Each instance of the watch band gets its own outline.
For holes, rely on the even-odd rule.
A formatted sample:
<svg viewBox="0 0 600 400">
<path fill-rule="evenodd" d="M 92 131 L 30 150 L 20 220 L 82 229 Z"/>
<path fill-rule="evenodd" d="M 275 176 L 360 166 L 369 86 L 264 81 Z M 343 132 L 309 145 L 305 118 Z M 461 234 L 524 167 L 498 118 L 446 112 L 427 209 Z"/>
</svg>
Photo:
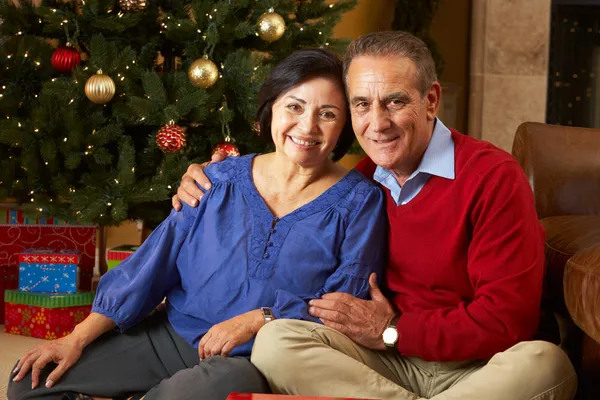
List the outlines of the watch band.
<svg viewBox="0 0 600 400">
<path fill-rule="evenodd" d="M 262 313 L 263 313 L 264 323 L 265 324 L 274 320 L 275 319 L 272 312 L 271 308 L 267 307 L 261 307 Z"/>
</svg>

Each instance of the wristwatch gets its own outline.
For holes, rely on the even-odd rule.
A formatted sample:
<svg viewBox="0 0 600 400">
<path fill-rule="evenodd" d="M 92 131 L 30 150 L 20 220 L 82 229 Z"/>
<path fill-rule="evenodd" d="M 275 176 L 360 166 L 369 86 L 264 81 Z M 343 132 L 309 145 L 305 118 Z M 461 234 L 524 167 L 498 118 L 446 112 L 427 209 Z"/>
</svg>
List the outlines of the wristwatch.
<svg viewBox="0 0 600 400">
<path fill-rule="evenodd" d="M 399 319 L 399 315 L 395 315 L 390 321 L 387 327 L 384 331 L 382 335 L 383 341 L 386 347 L 395 348 L 397 342 L 399 338 L 399 334 L 397 328 L 397 324 Z"/>
<path fill-rule="evenodd" d="M 274 320 L 275 319 L 272 312 L 271 308 L 267 307 L 261 307 L 262 313 L 263 313 L 264 323 L 265 324 Z"/>
</svg>

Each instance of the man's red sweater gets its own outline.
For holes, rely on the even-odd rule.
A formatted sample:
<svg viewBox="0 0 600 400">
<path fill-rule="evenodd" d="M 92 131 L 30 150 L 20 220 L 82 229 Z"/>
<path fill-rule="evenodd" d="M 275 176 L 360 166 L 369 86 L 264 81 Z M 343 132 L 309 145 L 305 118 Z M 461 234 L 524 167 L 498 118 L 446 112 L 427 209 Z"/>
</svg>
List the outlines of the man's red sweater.
<svg viewBox="0 0 600 400">
<path fill-rule="evenodd" d="M 381 187 L 387 193 L 387 209 L 389 220 L 389 266 L 386 279 L 395 304 L 401 315 L 397 326 L 399 333 L 397 348 L 402 355 L 419 357 L 428 361 L 455 361 L 488 358 L 511 347 L 520 341 L 531 340 L 538 327 L 544 270 L 544 232 L 536 215 L 532 191 L 522 170 L 513 157 L 488 143 L 474 139 L 451 130 L 455 148 L 455 180 L 432 176 L 417 196 L 405 205 L 396 205 L 388 189 Z M 370 159 L 365 158 L 355 168 L 372 179 L 376 166 Z"/>
</svg>

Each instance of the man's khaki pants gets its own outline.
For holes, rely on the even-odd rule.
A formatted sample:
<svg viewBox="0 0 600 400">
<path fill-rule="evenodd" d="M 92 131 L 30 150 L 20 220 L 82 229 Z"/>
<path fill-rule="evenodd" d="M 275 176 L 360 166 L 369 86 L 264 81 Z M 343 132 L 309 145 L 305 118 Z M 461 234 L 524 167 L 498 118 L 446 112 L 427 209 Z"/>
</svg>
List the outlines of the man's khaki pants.
<svg viewBox="0 0 600 400">
<path fill-rule="evenodd" d="M 449 362 L 427 362 L 415 357 L 401 357 L 394 351 L 373 351 L 356 344 L 342 333 L 322 325 L 310 322 L 294 320 L 276 320 L 264 326 L 257 336 L 252 355 L 252 361 L 265 376 L 275 393 L 380 399 L 414 400 L 418 399 L 453 400 L 563 400 L 572 399 L 576 392 L 577 380 L 575 372 L 566 354 L 558 347 L 546 341 L 523 342 L 485 361 Z"/>
</svg>

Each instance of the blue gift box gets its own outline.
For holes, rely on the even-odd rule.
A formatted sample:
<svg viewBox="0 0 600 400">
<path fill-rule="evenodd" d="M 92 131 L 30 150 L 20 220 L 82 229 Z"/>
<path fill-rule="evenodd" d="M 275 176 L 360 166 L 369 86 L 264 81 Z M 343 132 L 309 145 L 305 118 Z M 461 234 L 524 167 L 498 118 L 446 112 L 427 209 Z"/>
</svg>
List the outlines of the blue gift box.
<svg viewBox="0 0 600 400">
<path fill-rule="evenodd" d="M 19 291 L 24 292 L 33 292 L 38 293 L 42 292 L 53 293 L 75 293 L 77 288 L 77 268 L 79 264 L 80 254 L 77 250 L 65 250 L 57 252 L 45 249 L 28 249 L 19 254 Z"/>
</svg>

